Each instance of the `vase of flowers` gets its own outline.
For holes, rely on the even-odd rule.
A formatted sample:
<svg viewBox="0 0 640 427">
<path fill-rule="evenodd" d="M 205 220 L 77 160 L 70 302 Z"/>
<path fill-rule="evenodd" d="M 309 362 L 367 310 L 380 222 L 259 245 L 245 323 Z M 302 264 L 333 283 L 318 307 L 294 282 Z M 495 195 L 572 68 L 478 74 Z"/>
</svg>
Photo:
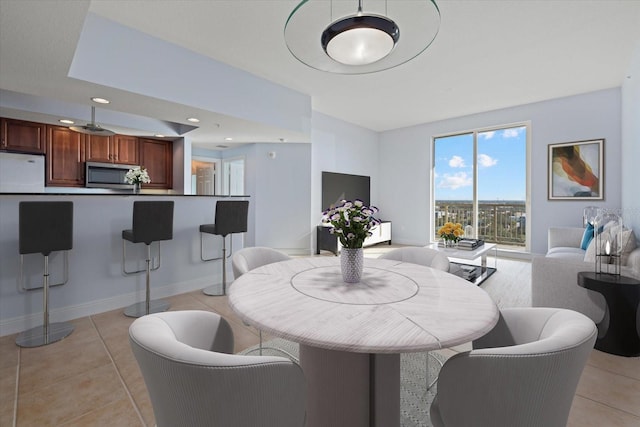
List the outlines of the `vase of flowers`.
<svg viewBox="0 0 640 427">
<path fill-rule="evenodd" d="M 133 190 L 134 194 L 138 194 L 141 188 L 141 184 L 151 182 L 148 172 L 145 167 L 134 167 L 128 171 L 125 175 L 125 182 L 129 184 L 133 185 Z"/>
<path fill-rule="evenodd" d="M 351 283 L 356 283 L 360 281 L 363 269 L 363 251 L 362 249 L 365 238 L 371 236 L 371 229 L 381 222 L 373 216 L 379 210 L 373 206 L 367 206 L 360 200 L 351 201 L 343 200 L 335 208 L 329 209 L 323 212 L 322 223 L 333 225 L 329 232 L 337 236 L 342 246 L 341 255 L 341 269 L 344 282 Z"/>
<path fill-rule="evenodd" d="M 446 222 L 438 231 L 438 235 L 443 239 L 445 247 L 454 247 L 462 237 L 464 235 L 464 231 L 461 224 L 459 223 Z"/>
</svg>

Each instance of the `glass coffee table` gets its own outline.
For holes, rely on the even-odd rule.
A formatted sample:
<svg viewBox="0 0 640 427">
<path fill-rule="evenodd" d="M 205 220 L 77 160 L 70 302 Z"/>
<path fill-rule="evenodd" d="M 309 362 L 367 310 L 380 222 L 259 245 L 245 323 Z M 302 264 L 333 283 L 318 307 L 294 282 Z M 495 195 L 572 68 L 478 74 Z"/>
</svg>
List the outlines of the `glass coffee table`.
<svg viewBox="0 0 640 427">
<path fill-rule="evenodd" d="M 473 283 L 479 285 L 497 270 L 497 245 L 492 243 L 486 243 L 479 247 L 473 250 L 466 250 L 458 248 L 446 248 L 441 246 L 437 243 L 433 243 L 425 247 L 437 250 L 443 253 L 449 258 L 453 258 L 472 262 L 480 258 L 480 265 L 456 262 L 450 260 L 451 266 L 450 273 L 460 276 Z M 487 254 L 493 250 L 494 252 L 494 267 L 487 267 Z"/>
</svg>

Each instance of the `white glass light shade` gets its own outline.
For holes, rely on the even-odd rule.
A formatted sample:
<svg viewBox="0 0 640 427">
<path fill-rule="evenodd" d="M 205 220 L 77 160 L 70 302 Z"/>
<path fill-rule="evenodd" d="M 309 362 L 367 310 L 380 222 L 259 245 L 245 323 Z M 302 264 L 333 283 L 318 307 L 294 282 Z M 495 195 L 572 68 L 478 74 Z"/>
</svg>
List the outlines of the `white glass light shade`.
<svg viewBox="0 0 640 427">
<path fill-rule="evenodd" d="M 304 64 L 318 70 L 341 74 L 367 74 L 389 69 L 410 61 L 426 49 L 436 37 L 440 24 L 440 12 L 435 0 L 366 1 L 366 9 L 359 14 L 352 15 L 357 1 L 321 1 L 301 0 L 291 13 L 285 25 L 284 36 L 287 47 L 294 57 Z M 351 56 L 343 57 L 334 46 L 329 47 L 337 36 L 346 33 L 350 33 L 357 28 L 370 28 L 385 40 L 386 47 L 380 48 L 382 53 L 378 53 L 365 59 L 354 60 Z M 393 39 L 392 49 L 389 49 L 389 38 Z M 396 30 L 388 29 L 390 23 Z M 397 39 L 401 31 L 402 39 Z"/>
<path fill-rule="evenodd" d="M 340 33 L 329 41 L 326 50 L 328 55 L 335 60 L 341 63 L 349 65 L 363 65 L 375 62 L 387 56 L 392 50 L 395 44 L 393 40 L 386 32 L 373 28 L 357 28 Z"/>
</svg>

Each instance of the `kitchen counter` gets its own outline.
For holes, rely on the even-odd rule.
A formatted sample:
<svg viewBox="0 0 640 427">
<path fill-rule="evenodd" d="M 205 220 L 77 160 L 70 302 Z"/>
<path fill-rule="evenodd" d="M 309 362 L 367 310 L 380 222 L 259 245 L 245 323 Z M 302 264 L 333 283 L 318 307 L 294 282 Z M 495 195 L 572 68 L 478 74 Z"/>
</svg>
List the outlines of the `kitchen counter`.
<svg viewBox="0 0 640 427">
<path fill-rule="evenodd" d="M 121 271 L 122 245 L 121 232 L 132 227 L 133 200 L 142 199 L 175 200 L 173 240 L 162 242 L 162 262 L 159 270 L 152 272 L 152 298 L 157 299 L 208 287 L 221 281 L 221 261 L 201 262 L 199 224 L 213 223 L 216 201 L 230 197 L 145 193 L 137 195 L 117 193 L 101 194 L 56 193 L 0 194 L 0 337 L 40 325 L 42 321 L 42 291 L 20 292 L 17 278 L 20 264 L 18 245 L 18 209 L 20 201 L 72 201 L 74 205 L 73 249 L 69 253 L 69 282 L 65 285 L 51 288 L 49 298 L 52 322 L 64 321 L 119 308 L 144 300 L 145 275 L 124 276 Z M 42 284 L 43 257 L 38 254 L 25 255 L 25 286 L 32 287 Z M 145 245 L 127 243 L 127 269 L 145 268 Z M 221 255 L 222 238 L 218 236 L 204 236 L 205 257 L 216 257 Z M 53 252 L 50 257 L 51 284 L 59 282 L 62 276 L 62 252 Z M 233 234 L 233 250 L 243 248 L 245 234 Z"/>
</svg>

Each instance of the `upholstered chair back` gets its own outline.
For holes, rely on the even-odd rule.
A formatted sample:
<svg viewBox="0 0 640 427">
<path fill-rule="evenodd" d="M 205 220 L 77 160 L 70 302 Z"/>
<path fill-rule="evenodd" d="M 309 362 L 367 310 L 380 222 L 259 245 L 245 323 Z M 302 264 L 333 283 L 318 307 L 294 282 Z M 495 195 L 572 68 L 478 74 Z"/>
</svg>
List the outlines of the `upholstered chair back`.
<svg viewBox="0 0 640 427">
<path fill-rule="evenodd" d="M 269 356 L 249 356 L 233 354 L 233 333 L 226 320 L 214 312 L 195 311 L 171 311 L 144 316 L 134 321 L 129 330 L 131 347 L 142 373 L 152 404 L 157 427 L 190 426 L 260 426 L 302 427 L 305 422 L 305 408 L 306 386 L 304 376 L 300 366 L 285 358 Z"/>
<path fill-rule="evenodd" d="M 596 341 L 597 329 L 592 320 L 580 313 L 564 308 L 522 308 L 502 309 L 498 324 L 487 335 L 473 342 L 473 350 L 455 355 L 446 361 L 439 374 L 437 394 L 430 409 L 431 421 L 435 427 L 475 426 L 480 427 L 512 426 L 525 427 L 565 427 L 581 374 Z"/>
<path fill-rule="evenodd" d="M 379 258 L 383 259 L 387 259 L 423 265 L 447 272 L 449 271 L 449 260 L 446 255 L 434 249 L 422 247 L 403 247 L 392 250 L 381 255 Z"/>
</svg>

